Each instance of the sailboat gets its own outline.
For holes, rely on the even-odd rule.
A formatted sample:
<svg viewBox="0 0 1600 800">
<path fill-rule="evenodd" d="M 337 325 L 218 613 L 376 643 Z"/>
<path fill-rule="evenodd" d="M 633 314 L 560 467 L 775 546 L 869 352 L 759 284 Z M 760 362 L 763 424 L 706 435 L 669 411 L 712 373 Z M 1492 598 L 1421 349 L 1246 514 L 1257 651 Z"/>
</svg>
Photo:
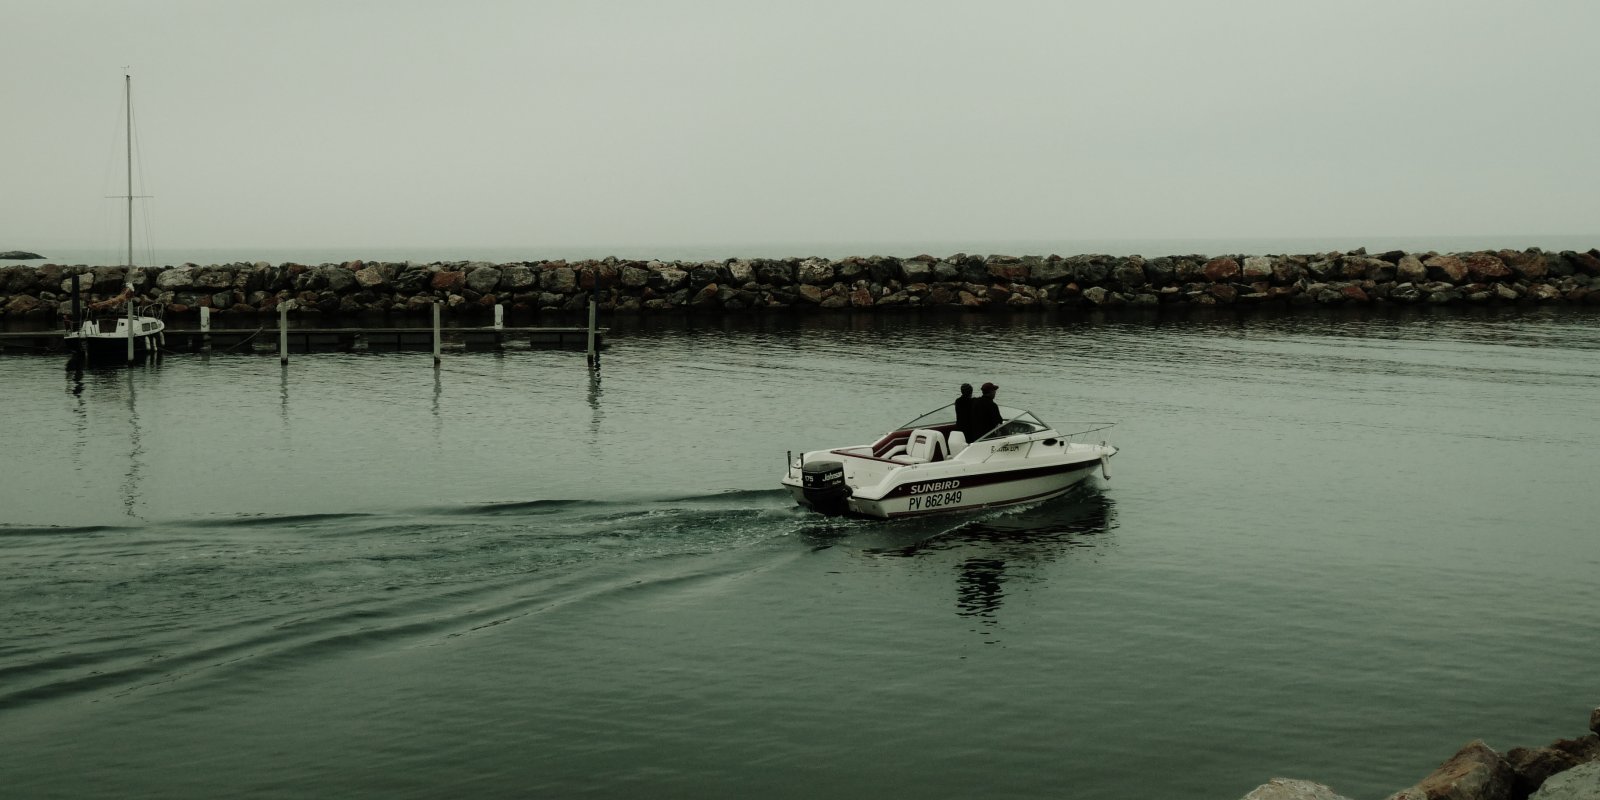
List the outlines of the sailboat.
<svg viewBox="0 0 1600 800">
<path fill-rule="evenodd" d="M 136 294 L 130 283 L 118 298 L 89 306 L 87 316 L 81 301 L 78 275 L 72 275 L 72 311 L 66 322 L 65 342 L 76 362 L 134 363 L 158 352 L 164 341 L 165 324 L 157 307 L 138 307 Z M 125 265 L 130 275 L 134 267 L 133 244 L 133 150 L 132 141 L 131 75 L 125 74 L 127 163 L 127 194 L 121 197 L 127 200 L 127 259 Z M 120 313 L 111 310 L 118 305 L 123 306 Z"/>
</svg>

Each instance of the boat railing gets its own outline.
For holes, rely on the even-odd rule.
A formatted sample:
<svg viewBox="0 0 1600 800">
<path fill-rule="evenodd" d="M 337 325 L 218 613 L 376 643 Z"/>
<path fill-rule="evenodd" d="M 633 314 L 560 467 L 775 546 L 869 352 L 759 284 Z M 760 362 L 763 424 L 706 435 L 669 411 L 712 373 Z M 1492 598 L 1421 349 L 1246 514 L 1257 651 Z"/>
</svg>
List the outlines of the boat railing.
<svg viewBox="0 0 1600 800">
<path fill-rule="evenodd" d="M 1094 436 L 1113 427 L 1117 423 L 1107 422 L 1083 422 L 1081 423 L 1069 423 L 1065 425 L 1058 426 L 1059 437 L 1071 443 L 1094 443 L 1094 439 L 1099 438 L 1103 439 L 1103 436 Z M 1077 429 L 1069 434 L 1063 429 Z"/>
</svg>

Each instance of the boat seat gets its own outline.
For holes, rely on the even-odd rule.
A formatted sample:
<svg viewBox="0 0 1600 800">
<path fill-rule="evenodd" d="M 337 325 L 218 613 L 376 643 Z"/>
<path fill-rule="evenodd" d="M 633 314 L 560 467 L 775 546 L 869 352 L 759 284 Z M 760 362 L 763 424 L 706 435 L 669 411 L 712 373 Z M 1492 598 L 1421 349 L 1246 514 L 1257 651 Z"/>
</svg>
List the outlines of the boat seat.
<svg viewBox="0 0 1600 800">
<path fill-rule="evenodd" d="M 943 460 L 946 456 L 946 445 L 944 437 L 938 430 L 919 429 L 912 431 L 907 442 L 905 455 L 890 458 L 900 463 L 912 464 Z"/>
<path fill-rule="evenodd" d="M 963 451 L 968 445 L 965 435 L 961 430 L 952 430 L 947 437 L 947 441 L 949 456 L 953 457 Z"/>
</svg>

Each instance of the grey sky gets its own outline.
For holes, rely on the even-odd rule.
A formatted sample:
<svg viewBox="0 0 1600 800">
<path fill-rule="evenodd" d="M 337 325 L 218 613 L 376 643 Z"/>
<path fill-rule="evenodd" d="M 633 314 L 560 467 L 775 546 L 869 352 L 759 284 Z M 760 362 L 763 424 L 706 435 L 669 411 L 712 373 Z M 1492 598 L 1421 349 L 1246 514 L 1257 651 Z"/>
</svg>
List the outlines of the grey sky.
<svg viewBox="0 0 1600 800">
<path fill-rule="evenodd" d="M 5 32 L 0 135 L 0 248 L 94 243 L 115 220 L 120 183 L 121 68 L 130 65 L 151 227 L 162 243 L 204 247 L 588 245 L 1252 237 L 1600 233 L 1600 74 L 1593 57 L 1600 5 L 1591 0 L 1453 1 L 1127 0 L 1116 2 L 934 2 L 929 0 L 601 2 L 240 2 L 0 0 Z"/>
</svg>

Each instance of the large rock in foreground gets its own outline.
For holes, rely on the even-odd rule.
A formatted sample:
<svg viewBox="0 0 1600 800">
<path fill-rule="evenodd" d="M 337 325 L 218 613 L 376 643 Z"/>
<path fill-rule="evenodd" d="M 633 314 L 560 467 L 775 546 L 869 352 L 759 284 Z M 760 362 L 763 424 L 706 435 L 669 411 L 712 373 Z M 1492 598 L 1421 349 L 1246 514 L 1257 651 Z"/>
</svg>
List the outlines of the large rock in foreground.
<svg viewBox="0 0 1600 800">
<path fill-rule="evenodd" d="M 1481 740 L 1474 740 L 1464 747 L 1427 777 L 1414 786 L 1392 795 L 1388 800 L 1511 800 L 1514 774 L 1512 769 L 1499 754 Z"/>
<path fill-rule="evenodd" d="M 1324 785 L 1308 781 L 1293 779 L 1275 778 L 1244 796 L 1243 800 L 1350 800 Z"/>
<path fill-rule="evenodd" d="M 1532 795 L 1531 800 L 1600 800 L 1600 762 L 1591 762 L 1551 777 L 1539 790 Z"/>
</svg>

